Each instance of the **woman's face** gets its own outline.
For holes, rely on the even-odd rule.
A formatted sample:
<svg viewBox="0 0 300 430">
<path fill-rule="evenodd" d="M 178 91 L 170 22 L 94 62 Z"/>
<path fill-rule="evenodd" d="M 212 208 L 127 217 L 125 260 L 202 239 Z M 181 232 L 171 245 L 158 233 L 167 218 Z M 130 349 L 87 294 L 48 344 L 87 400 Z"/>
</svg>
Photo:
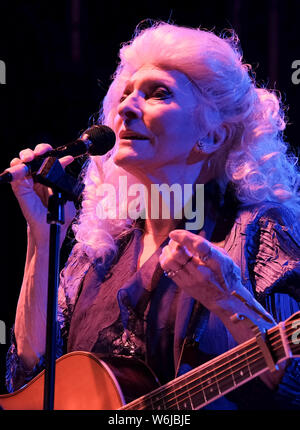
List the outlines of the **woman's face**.
<svg viewBox="0 0 300 430">
<path fill-rule="evenodd" d="M 117 149 L 114 156 L 114 163 L 135 174 L 139 171 L 145 173 L 167 167 L 184 167 L 191 151 L 200 136 L 199 124 L 195 117 L 195 109 L 198 103 L 193 86 L 187 76 L 177 70 L 164 70 L 152 65 L 145 65 L 132 75 L 126 86 L 118 107 L 118 111 L 114 123 L 114 130 L 116 134 Z"/>
</svg>

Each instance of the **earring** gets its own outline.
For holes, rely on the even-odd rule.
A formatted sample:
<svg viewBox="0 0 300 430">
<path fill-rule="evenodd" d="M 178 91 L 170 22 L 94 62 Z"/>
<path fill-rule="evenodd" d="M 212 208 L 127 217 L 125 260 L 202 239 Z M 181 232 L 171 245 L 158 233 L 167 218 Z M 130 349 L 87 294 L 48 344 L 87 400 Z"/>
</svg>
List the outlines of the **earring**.
<svg viewBox="0 0 300 430">
<path fill-rule="evenodd" d="M 198 140 L 196 143 L 197 149 L 202 152 L 203 152 L 204 148 L 204 143 Z"/>
</svg>

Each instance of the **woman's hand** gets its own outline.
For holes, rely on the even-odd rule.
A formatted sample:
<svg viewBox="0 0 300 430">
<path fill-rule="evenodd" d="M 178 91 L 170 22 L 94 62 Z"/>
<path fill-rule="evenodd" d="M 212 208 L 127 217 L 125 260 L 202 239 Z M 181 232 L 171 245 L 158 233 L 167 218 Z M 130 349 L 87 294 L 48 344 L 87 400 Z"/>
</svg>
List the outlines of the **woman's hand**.
<svg viewBox="0 0 300 430">
<path fill-rule="evenodd" d="M 268 328 L 275 324 L 273 319 L 242 284 L 240 269 L 225 251 L 202 237 L 188 231 L 182 230 L 174 230 L 169 234 L 170 240 L 168 245 L 164 247 L 160 256 L 160 263 L 167 276 L 173 279 L 179 287 L 186 291 L 186 293 L 200 302 L 208 309 L 220 317 L 227 326 L 232 324 L 228 320 L 235 314 L 240 312 L 249 318 L 256 324 L 262 328 Z"/>
<path fill-rule="evenodd" d="M 47 206 L 49 197 L 53 191 L 49 188 L 39 183 L 34 183 L 32 177 L 27 176 L 19 180 L 16 180 L 11 183 L 12 188 L 21 208 L 23 214 L 27 222 L 30 234 L 37 246 L 48 246 L 49 226 L 47 223 Z M 12 167 L 22 163 L 32 161 L 36 156 L 41 155 L 52 149 L 51 145 L 43 143 L 37 145 L 34 150 L 28 149 L 22 150 L 19 154 L 19 158 L 14 158 L 9 165 Z M 65 206 L 65 222 L 62 233 L 62 240 L 69 225 L 76 213 L 74 205 L 72 202 L 68 202 Z M 73 156 L 66 156 L 59 160 L 63 168 L 73 161 Z"/>
<path fill-rule="evenodd" d="M 168 245 L 164 247 L 160 256 L 160 263 L 167 276 L 171 277 L 179 287 L 186 291 L 189 295 L 199 301 L 208 309 L 216 314 L 231 333 L 239 344 L 255 336 L 254 328 L 258 328 L 261 332 L 273 326 L 275 322 L 271 315 L 261 306 L 244 286 L 241 281 L 241 272 L 239 268 L 223 249 L 213 244 L 201 237 L 185 230 L 174 230 L 169 235 L 171 240 Z M 260 377 L 270 389 L 275 389 L 283 376 L 287 362 L 278 364 L 278 371 L 272 372 L 266 371 Z M 240 318 L 235 316 L 243 316 Z"/>
<path fill-rule="evenodd" d="M 190 295 L 200 302 L 209 309 L 213 311 L 219 303 L 223 303 L 231 299 L 232 293 L 241 287 L 241 274 L 240 269 L 226 253 L 223 249 L 211 243 L 202 237 L 184 230 L 174 230 L 169 235 L 170 241 L 168 245 L 163 248 L 160 258 L 160 263 L 166 274 L 171 277 L 174 281 Z"/>
</svg>

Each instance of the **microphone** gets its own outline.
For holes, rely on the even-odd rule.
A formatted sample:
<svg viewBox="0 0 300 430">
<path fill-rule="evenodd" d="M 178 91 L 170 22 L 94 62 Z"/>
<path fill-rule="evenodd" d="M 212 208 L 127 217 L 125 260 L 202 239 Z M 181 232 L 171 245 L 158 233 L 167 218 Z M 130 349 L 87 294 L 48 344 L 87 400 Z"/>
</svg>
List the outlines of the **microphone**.
<svg viewBox="0 0 300 430">
<path fill-rule="evenodd" d="M 32 161 L 20 164 L 9 168 L 0 174 L 0 184 L 9 183 L 15 180 L 21 179 L 29 174 L 33 174 L 38 171 L 45 159 L 49 157 L 61 158 L 65 156 L 70 155 L 76 158 L 86 154 L 95 155 L 103 155 L 113 148 L 116 139 L 115 134 L 112 129 L 104 125 L 93 125 L 82 134 L 80 138 L 65 145 L 49 151 L 42 155 L 36 157 Z"/>
</svg>

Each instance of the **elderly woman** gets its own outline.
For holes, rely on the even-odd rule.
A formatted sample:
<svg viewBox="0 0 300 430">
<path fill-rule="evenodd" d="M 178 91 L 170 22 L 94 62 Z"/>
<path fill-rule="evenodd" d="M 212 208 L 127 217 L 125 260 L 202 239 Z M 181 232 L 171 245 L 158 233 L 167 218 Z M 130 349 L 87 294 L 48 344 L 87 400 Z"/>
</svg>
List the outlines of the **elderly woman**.
<svg viewBox="0 0 300 430">
<path fill-rule="evenodd" d="M 300 243 L 297 225 L 300 209 L 298 189 L 299 174 L 282 136 L 285 123 L 279 101 L 274 93 L 256 86 L 248 65 L 243 64 L 236 37 L 219 37 L 211 32 L 158 22 L 148 28 L 137 31 L 132 41 L 123 45 L 120 51 L 120 62 L 103 103 L 99 122 L 113 128 L 117 138 L 115 146 L 105 157 L 91 157 L 84 171 L 85 187 L 81 209 L 73 225 L 75 244 L 61 275 L 58 319 L 60 330 L 59 353 L 81 350 L 134 357 L 146 361 L 163 383 L 255 336 L 255 326 L 261 333 L 299 310 L 299 269 Z M 7 386 L 10 391 L 17 389 L 42 369 L 45 350 L 46 298 L 48 251 L 45 200 L 49 191 L 27 179 L 12 184 L 28 224 L 28 249 L 24 279 L 17 308 L 13 342 L 8 355 Z M 113 199 L 100 190 L 103 183 L 118 186 L 120 177 L 126 177 L 129 184 L 141 184 L 149 197 L 154 186 L 179 184 L 181 191 L 186 184 L 193 184 L 194 193 L 189 198 L 196 199 L 196 184 L 204 184 L 204 224 L 192 231 L 186 228 L 185 220 L 171 209 L 169 218 L 163 215 L 161 199 L 158 217 L 151 216 L 152 198 L 145 199 L 143 211 L 148 215 L 133 219 L 128 216 L 109 216 Z M 231 394 L 220 397 L 208 406 L 213 409 L 297 408 L 300 404 L 300 368 L 297 358 L 280 363 L 274 372 L 268 370 Z M 24 149 L 12 165 L 30 160 L 50 149 L 48 144 L 40 144 L 34 150 Z M 125 191 L 117 189 L 119 214 L 124 214 Z M 67 207 L 67 226 L 75 214 L 71 202 Z M 61 161 L 64 166 L 73 160 L 69 157 Z"/>
</svg>

